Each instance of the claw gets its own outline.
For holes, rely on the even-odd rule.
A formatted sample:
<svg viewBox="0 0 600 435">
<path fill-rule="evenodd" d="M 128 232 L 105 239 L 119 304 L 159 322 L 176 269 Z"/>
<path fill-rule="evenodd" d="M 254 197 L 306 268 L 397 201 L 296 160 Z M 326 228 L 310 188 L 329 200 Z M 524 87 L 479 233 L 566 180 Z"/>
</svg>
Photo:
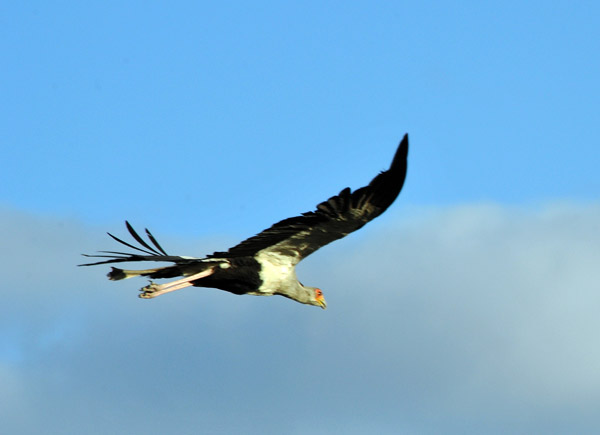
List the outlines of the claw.
<svg viewBox="0 0 600 435">
<path fill-rule="evenodd" d="M 153 298 L 159 295 L 161 290 L 161 288 L 159 285 L 155 284 L 151 281 L 150 281 L 149 285 L 140 289 L 141 294 L 137 295 L 141 298 L 148 299 Z"/>
<path fill-rule="evenodd" d="M 139 298 L 148 299 L 154 298 L 156 296 L 154 293 L 150 292 L 143 292 L 138 295 Z"/>
</svg>

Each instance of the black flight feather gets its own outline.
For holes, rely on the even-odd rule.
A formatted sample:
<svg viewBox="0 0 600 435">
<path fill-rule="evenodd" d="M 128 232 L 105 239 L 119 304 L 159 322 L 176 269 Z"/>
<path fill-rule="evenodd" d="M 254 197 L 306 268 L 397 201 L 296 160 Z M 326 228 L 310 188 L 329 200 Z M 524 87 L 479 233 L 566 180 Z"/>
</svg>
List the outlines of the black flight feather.
<svg viewBox="0 0 600 435">
<path fill-rule="evenodd" d="M 348 188 L 343 189 L 340 193 L 317 205 L 316 210 L 278 222 L 269 228 L 231 248 L 226 252 L 216 252 L 208 257 L 214 258 L 226 258 L 246 256 L 252 256 L 263 250 L 295 257 L 295 264 L 321 247 L 354 231 L 381 214 L 391 205 L 401 191 L 406 177 L 408 145 L 408 135 L 405 135 L 399 145 L 389 169 L 378 174 L 368 185 L 353 192 Z"/>
</svg>

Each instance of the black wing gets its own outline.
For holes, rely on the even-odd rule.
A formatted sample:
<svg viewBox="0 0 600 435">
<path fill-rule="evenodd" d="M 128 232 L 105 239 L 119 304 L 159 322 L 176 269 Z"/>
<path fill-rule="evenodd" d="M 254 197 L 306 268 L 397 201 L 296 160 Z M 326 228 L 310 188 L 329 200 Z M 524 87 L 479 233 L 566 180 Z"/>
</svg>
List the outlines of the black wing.
<svg viewBox="0 0 600 435">
<path fill-rule="evenodd" d="M 210 256 L 214 258 L 225 257 L 252 256 L 260 251 L 277 253 L 291 257 L 294 264 L 330 242 L 337 240 L 358 229 L 384 212 L 394 201 L 400 193 L 406 176 L 408 147 L 408 135 L 405 135 L 400 143 L 389 169 L 378 174 L 368 185 L 353 192 L 348 188 L 343 189 L 339 194 L 317 205 L 317 210 L 280 221 L 269 228 L 231 248 L 226 252 L 216 252 Z"/>
</svg>

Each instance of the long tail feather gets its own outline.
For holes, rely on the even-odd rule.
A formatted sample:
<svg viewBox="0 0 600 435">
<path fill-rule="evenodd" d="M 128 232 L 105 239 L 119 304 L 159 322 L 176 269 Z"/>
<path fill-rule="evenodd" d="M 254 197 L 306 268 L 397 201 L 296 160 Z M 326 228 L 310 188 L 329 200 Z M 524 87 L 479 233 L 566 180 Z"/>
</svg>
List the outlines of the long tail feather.
<svg viewBox="0 0 600 435">
<path fill-rule="evenodd" d="M 113 263 L 149 261 L 172 262 L 180 265 L 187 264 L 197 261 L 198 259 L 194 258 L 168 255 L 147 228 L 145 233 L 154 247 L 145 241 L 133 228 L 127 220 L 125 223 L 129 233 L 141 246 L 136 246 L 117 237 L 110 233 L 106 233 L 114 240 L 125 246 L 140 252 L 144 254 L 131 253 L 115 251 L 101 251 L 97 254 L 81 254 L 89 258 L 104 258 L 104 260 L 90 263 L 80 264 L 80 266 L 88 266 Z"/>
<path fill-rule="evenodd" d="M 155 254 L 161 254 L 161 252 L 159 252 L 143 240 L 133 228 L 128 221 L 125 221 L 126 225 L 127 228 L 129 232 L 137 242 L 145 248 L 154 253 Z"/>
<path fill-rule="evenodd" d="M 155 246 L 160 252 L 166 256 L 168 255 L 165 251 L 157 241 L 148 229 L 146 227 L 145 231 L 149 239 Z"/>
<path fill-rule="evenodd" d="M 124 241 L 110 233 L 107 233 L 111 238 L 127 247 L 131 248 L 149 255 L 155 254 L 154 253 L 133 245 L 129 243 Z"/>
</svg>

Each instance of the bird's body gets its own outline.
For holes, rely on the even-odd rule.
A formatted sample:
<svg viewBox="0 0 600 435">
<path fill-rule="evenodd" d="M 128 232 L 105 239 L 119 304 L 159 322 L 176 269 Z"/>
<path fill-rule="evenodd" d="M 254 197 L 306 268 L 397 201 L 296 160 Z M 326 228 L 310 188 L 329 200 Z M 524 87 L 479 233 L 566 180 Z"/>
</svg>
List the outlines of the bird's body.
<svg viewBox="0 0 600 435">
<path fill-rule="evenodd" d="M 85 256 L 92 257 L 105 257 L 109 259 L 86 265 L 126 262 L 153 261 L 172 262 L 171 266 L 140 270 L 126 270 L 113 267 L 108 276 L 112 281 L 138 276 L 146 276 L 154 279 L 180 277 L 184 278 L 162 284 L 151 284 L 141 289 L 140 297 L 149 298 L 190 286 L 216 288 L 240 295 L 244 294 L 270 296 L 281 295 L 302 303 L 314 305 L 326 308 L 326 304 L 320 289 L 301 285 L 296 276 L 295 267 L 298 262 L 321 247 L 358 229 L 385 211 L 397 197 L 403 185 L 406 174 L 408 145 L 408 138 L 406 134 L 399 146 L 389 169 L 378 174 L 369 185 L 352 192 L 348 188 L 318 205 L 316 210 L 278 222 L 269 228 L 224 252 L 216 252 L 204 258 L 194 258 L 168 255 L 147 229 L 146 234 L 150 243 L 141 238 L 127 221 L 128 231 L 140 246 L 135 246 L 109 234 L 116 241 L 142 254 L 105 251 L 101 254 Z"/>
</svg>

